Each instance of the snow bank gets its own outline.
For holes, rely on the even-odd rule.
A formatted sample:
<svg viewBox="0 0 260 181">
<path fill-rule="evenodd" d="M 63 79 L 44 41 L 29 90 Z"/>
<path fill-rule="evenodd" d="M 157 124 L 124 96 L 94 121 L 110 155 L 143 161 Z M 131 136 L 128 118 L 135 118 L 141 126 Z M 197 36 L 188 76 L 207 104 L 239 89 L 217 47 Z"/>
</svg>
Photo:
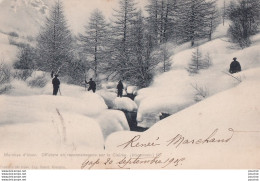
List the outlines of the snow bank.
<svg viewBox="0 0 260 181">
<path fill-rule="evenodd" d="M 108 110 L 103 112 L 97 117 L 96 118 L 98 121 L 102 130 L 104 137 L 105 140 L 110 134 L 115 132 L 128 130 L 129 132 L 129 126 L 125 116 L 123 112 L 115 110 Z"/>
<path fill-rule="evenodd" d="M 0 130 L 0 136 L 5 139 L 0 140 L 1 150 L 7 152 L 12 152 L 16 150 L 29 152 L 42 153 L 42 151 L 65 151 L 72 152 L 76 150 L 86 151 L 86 150 L 95 148 L 96 149 L 103 149 L 104 143 L 103 136 L 99 126 L 97 122 L 90 118 L 84 117 L 77 115 L 67 114 L 61 113 L 63 120 L 58 115 L 53 115 L 52 119 L 48 119 L 47 112 L 43 115 L 46 116 L 44 122 L 34 122 L 23 124 L 17 124 L 1 125 Z M 35 120 L 39 120 L 39 118 L 35 116 Z"/>
<path fill-rule="evenodd" d="M 20 148 L 20 146 L 25 149 L 34 149 L 40 151 L 41 149 L 46 150 L 51 149 L 49 150 L 61 149 L 70 150 L 82 147 L 86 148 L 91 147 L 102 149 L 103 147 L 103 136 L 100 128 L 98 122 L 84 115 L 93 113 L 98 110 L 90 110 L 83 104 L 79 105 L 79 101 L 63 97 L 45 96 L 30 96 L 18 97 L 0 96 L 0 104 L 3 109 L 0 110 L 0 127 L 1 131 L 0 132 L 5 139 L 1 139 L 0 144 L 2 146 L 7 150 L 17 150 L 14 148 Z"/>
<path fill-rule="evenodd" d="M 127 88 L 127 92 L 128 94 L 132 94 L 136 95 L 137 91 L 137 87 L 135 86 L 128 86 Z"/>
<path fill-rule="evenodd" d="M 86 95 L 87 101 L 82 100 L 71 97 L 59 96 L 37 95 L 39 96 L 21 96 L 17 97 L 11 96 L 0 96 L 1 101 L 1 105 L 5 108 L 0 110 L 1 120 L 0 118 L 0 123 L 10 124 L 11 123 L 34 122 L 36 118 L 43 119 L 47 119 L 43 117 L 51 116 L 51 114 L 47 114 L 44 116 L 46 112 L 56 114 L 57 108 L 59 111 L 74 114 L 78 114 L 88 116 L 92 116 L 96 115 L 105 110 L 106 110 L 106 106 L 104 102 L 100 101 L 99 97 L 95 96 Z M 12 114 L 13 111 L 16 114 Z M 51 120 L 51 117 L 47 118 Z"/>
<path fill-rule="evenodd" d="M 137 110 L 137 106 L 136 103 L 129 98 L 127 97 L 123 97 L 121 98 L 117 97 L 114 101 L 114 107 L 112 108 L 120 110 L 132 111 L 136 111 Z"/>
<path fill-rule="evenodd" d="M 112 109 L 122 110 L 131 111 L 135 111 L 137 110 L 137 106 L 136 103 L 129 98 L 127 97 L 123 97 L 121 98 L 117 97 L 117 93 L 113 90 L 111 88 L 109 89 L 108 90 L 106 85 L 104 88 L 104 89 L 97 91 L 97 95 L 98 93 L 104 100 L 107 106 Z M 130 90 L 135 90 L 135 87 L 131 87 Z M 110 85 L 112 84 L 107 84 Z"/>
<path fill-rule="evenodd" d="M 101 91 L 97 94 L 87 91 L 82 87 L 61 83 L 61 95 L 52 96 L 52 88 L 51 79 L 49 79 L 49 75 L 41 72 L 34 72 L 33 76 L 24 81 L 14 79 L 11 83 L 12 89 L 5 95 L 0 95 L 0 106 L 4 109 L 0 109 L 0 129 L 5 131 L 0 134 L 5 134 L 5 138 L 0 144 L 6 146 L 7 151 L 17 147 L 11 144 L 7 146 L 8 143 L 20 142 L 17 146 L 31 144 L 35 151 L 43 149 L 59 151 L 57 150 L 70 151 L 82 149 L 103 149 L 104 143 L 104 139 L 112 133 L 119 131 L 129 130 L 128 122 L 123 112 L 114 110 L 108 110 L 105 102 L 101 95 L 110 99 L 113 106 L 117 94 L 105 91 Z M 33 88 L 28 86 L 28 82 L 40 76 L 48 80 L 47 86 L 41 88 Z M 135 103 L 127 98 L 122 102 L 119 101 L 118 105 L 129 110 L 137 109 Z M 36 132 L 40 134 L 33 137 Z M 18 136 L 14 135 L 16 131 Z M 110 94 L 113 95 L 111 100 Z"/>
<path fill-rule="evenodd" d="M 98 93 L 96 94 L 98 94 L 103 98 L 105 102 L 108 107 L 109 108 L 113 108 L 114 106 L 114 100 L 116 99 L 117 95 L 115 92 L 113 92 L 105 90 L 100 90 L 96 92 Z"/>
</svg>

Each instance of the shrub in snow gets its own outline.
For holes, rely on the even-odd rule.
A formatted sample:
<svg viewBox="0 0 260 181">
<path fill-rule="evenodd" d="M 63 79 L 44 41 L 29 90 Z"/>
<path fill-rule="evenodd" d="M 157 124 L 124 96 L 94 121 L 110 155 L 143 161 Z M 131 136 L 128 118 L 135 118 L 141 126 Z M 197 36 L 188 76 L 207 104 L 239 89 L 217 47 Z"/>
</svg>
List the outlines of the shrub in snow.
<svg viewBox="0 0 260 181">
<path fill-rule="evenodd" d="M 203 57 L 201 51 L 199 50 L 199 46 L 198 48 L 197 46 L 196 51 L 195 50 L 192 54 L 191 64 L 190 62 L 189 66 L 187 70 L 192 74 L 196 74 L 200 72 L 198 71 L 202 69 L 206 69 L 208 68 L 212 65 L 211 58 L 208 52 L 205 57 Z"/>
<path fill-rule="evenodd" d="M 10 36 L 8 37 L 9 43 L 10 45 L 14 45 L 19 47 L 21 44 L 16 40 L 19 38 L 11 36 Z"/>
<path fill-rule="evenodd" d="M 35 66 L 35 61 L 37 58 L 37 56 L 35 52 L 35 48 L 34 48 L 27 44 L 23 44 L 25 45 L 20 46 L 18 55 L 17 56 L 18 60 L 19 61 L 15 62 L 14 67 L 16 69 L 33 69 Z"/>
<path fill-rule="evenodd" d="M 38 87 L 42 88 L 45 87 L 48 81 L 46 78 L 47 77 L 43 74 L 44 75 L 38 76 L 36 77 L 29 81 L 28 80 L 28 85 L 31 87 Z"/>
<path fill-rule="evenodd" d="M 197 84 L 195 85 L 191 84 L 191 85 L 195 91 L 194 97 L 194 101 L 198 102 L 204 99 L 209 96 L 209 91 L 207 87 L 202 87 L 197 85 Z"/>
<path fill-rule="evenodd" d="M 28 36 L 25 38 L 29 41 L 27 42 L 33 42 L 35 40 L 34 37 L 29 35 L 30 36 Z"/>
<path fill-rule="evenodd" d="M 14 32 L 10 32 L 8 35 L 13 37 L 17 37 L 18 38 L 19 37 L 18 33 Z"/>
<path fill-rule="evenodd" d="M 200 69 L 202 69 L 202 55 L 198 47 L 197 47 L 195 52 L 192 53 L 192 57 L 191 62 L 189 65 L 188 70 L 191 74 L 197 74 Z"/>
<path fill-rule="evenodd" d="M 33 72 L 33 70 L 27 69 L 23 70 L 15 70 L 13 74 L 13 77 L 18 80 L 24 80 L 24 82 L 27 78 L 31 77 L 31 76 Z"/>
<path fill-rule="evenodd" d="M 205 57 L 204 55 L 204 68 L 208 68 L 212 65 L 212 61 L 211 57 L 209 53 L 206 53 Z"/>
<path fill-rule="evenodd" d="M 11 68 L 3 62 L 3 59 L 0 63 L 0 85 L 10 82 L 11 76 Z"/>
<path fill-rule="evenodd" d="M 0 94 L 3 94 L 7 92 L 11 89 L 12 89 L 12 86 L 10 84 L 6 84 L 4 85 L 0 85 Z"/>
</svg>

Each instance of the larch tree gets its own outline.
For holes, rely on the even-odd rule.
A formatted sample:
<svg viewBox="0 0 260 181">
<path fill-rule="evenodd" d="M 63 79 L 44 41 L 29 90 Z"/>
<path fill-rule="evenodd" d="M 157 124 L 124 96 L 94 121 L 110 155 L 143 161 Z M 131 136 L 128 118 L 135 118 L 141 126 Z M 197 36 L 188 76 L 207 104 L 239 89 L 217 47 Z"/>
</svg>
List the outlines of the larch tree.
<svg viewBox="0 0 260 181">
<path fill-rule="evenodd" d="M 196 51 L 193 52 L 192 55 L 191 63 L 189 64 L 188 71 L 189 72 L 192 74 L 196 74 L 200 71 L 199 70 L 203 68 L 203 61 L 202 54 L 197 46 Z"/>
<path fill-rule="evenodd" d="M 208 27 L 208 36 L 210 42 L 212 39 L 212 35 L 214 31 L 220 23 L 221 19 L 220 20 L 220 15 L 217 9 L 216 2 L 216 0 L 213 0 L 208 2 L 208 6 L 209 10 L 207 14 L 207 19 L 208 17 L 207 24 L 209 24 L 205 27 Z"/>
<path fill-rule="evenodd" d="M 175 0 L 149 0 L 147 7 L 146 5 L 146 10 L 148 14 L 147 20 L 150 34 L 152 35 L 154 47 L 166 42 L 170 39 L 174 39 L 174 30 L 176 22 L 176 5 L 177 1 Z"/>
<path fill-rule="evenodd" d="M 132 46 L 131 44 L 132 49 L 131 51 L 132 53 L 129 70 L 131 70 L 131 75 L 129 78 L 129 82 L 130 82 L 140 87 L 146 87 L 151 83 L 153 75 L 153 71 L 158 63 L 159 63 L 159 59 L 153 59 L 152 54 L 152 40 L 146 28 L 145 22 L 141 10 L 140 10 L 132 27 Z"/>
<path fill-rule="evenodd" d="M 161 0 L 149 0 L 147 7 L 146 5 L 146 10 L 148 14 L 147 20 L 148 24 L 148 29 L 151 36 L 152 44 L 153 47 L 156 47 L 158 45 L 159 41 L 158 42 L 159 38 L 159 15 L 160 9 L 159 11 L 160 5 L 159 7 L 160 1 Z"/>
<path fill-rule="evenodd" d="M 211 25 L 212 19 L 212 14 L 215 10 L 214 8 L 215 4 L 211 2 L 207 2 L 204 0 L 187 0 L 183 1 L 178 1 L 178 3 L 177 8 L 178 6 L 177 15 L 177 24 L 176 28 L 178 37 L 180 42 L 191 42 L 191 46 L 194 46 L 196 40 L 209 37 L 209 33 L 213 31 L 213 29 L 209 30 L 210 28 L 214 28 L 215 27 Z"/>
<path fill-rule="evenodd" d="M 79 35 L 80 45 L 83 55 L 84 54 L 90 68 L 94 71 L 95 77 L 96 78 L 97 78 L 99 73 L 103 72 L 102 69 L 102 65 L 107 62 L 104 61 L 108 58 L 108 51 L 109 39 L 108 34 L 109 32 L 108 25 L 106 22 L 105 18 L 102 13 L 102 12 L 97 9 L 92 12 L 89 22 L 89 23 L 85 28 L 85 34 L 81 34 Z"/>
<path fill-rule="evenodd" d="M 47 71 L 52 71 L 52 70 L 56 73 L 60 73 L 64 75 L 69 75 L 69 70 L 70 64 L 73 58 L 73 40 L 71 32 L 68 27 L 67 22 L 64 15 L 62 3 L 60 1 L 56 1 L 50 12 L 50 16 L 46 20 L 45 25 L 41 29 L 40 33 L 37 39 L 37 50 L 39 54 L 39 60 L 37 61 L 37 65 L 40 70 Z"/>
<path fill-rule="evenodd" d="M 189 62 L 188 72 L 192 74 L 196 74 L 200 72 L 198 71 L 202 69 L 206 69 L 208 68 L 212 65 L 211 58 L 209 53 L 205 53 L 207 54 L 204 56 L 202 56 L 202 54 L 198 46 L 195 51 L 192 54 L 192 58 L 190 64 Z"/>
<path fill-rule="evenodd" d="M 238 3 L 232 2 L 231 3 L 228 9 L 228 17 L 231 21 L 231 24 L 228 31 L 232 41 L 237 44 L 242 48 L 248 47 L 251 43 L 250 36 L 253 35 L 259 31 L 258 26 L 259 28 L 260 20 L 260 1 L 258 0 L 242 0 Z"/>
<path fill-rule="evenodd" d="M 116 10 L 114 10 L 113 22 L 112 27 L 112 34 L 113 38 L 112 43 L 113 41 L 111 49 L 112 48 L 111 52 L 112 52 L 110 63 L 108 68 L 110 72 L 117 74 L 115 75 L 120 75 L 122 79 L 126 79 L 127 77 L 131 76 L 131 70 L 130 63 L 131 65 L 132 48 L 133 45 L 132 40 L 133 42 L 132 36 L 133 34 L 131 33 L 134 22 L 137 15 L 136 3 L 132 0 L 120 0 L 119 3 L 119 8 Z"/>
</svg>

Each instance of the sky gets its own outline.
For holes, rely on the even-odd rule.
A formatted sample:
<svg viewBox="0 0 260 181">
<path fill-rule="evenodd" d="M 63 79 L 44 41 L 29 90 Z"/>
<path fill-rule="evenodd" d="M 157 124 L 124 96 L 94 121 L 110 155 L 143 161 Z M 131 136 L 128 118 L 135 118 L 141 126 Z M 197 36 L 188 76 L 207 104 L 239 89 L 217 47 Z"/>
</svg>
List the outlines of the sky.
<svg viewBox="0 0 260 181">
<path fill-rule="evenodd" d="M 107 21 L 113 12 L 113 9 L 117 9 L 119 0 L 60 0 L 63 2 L 65 10 L 65 14 L 68 20 L 72 30 L 76 34 L 80 32 L 81 34 L 84 30 L 84 26 L 88 24 L 88 19 L 92 11 L 98 8 L 100 10 L 103 12 L 104 16 L 107 16 Z M 148 2 L 148 0 L 135 0 L 139 7 L 144 9 L 145 6 Z M 219 7 L 223 6 L 224 0 L 217 0 L 217 4 Z M 232 0 L 225 0 L 227 4 Z"/>
<path fill-rule="evenodd" d="M 84 28 L 88 23 L 89 18 L 92 11 L 96 9 L 98 9 L 103 12 L 104 16 L 109 20 L 109 19 L 113 13 L 113 9 L 117 9 L 119 0 L 59 0 L 63 2 L 64 7 L 64 11 L 67 21 L 68 19 L 68 24 L 73 33 L 77 35 L 78 33 L 82 33 L 84 32 Z M 135 1 L 140 8 L 144 9 L 145 5 L 147 4 L 148 0 L 135 0 Z M 42 1 L 46 3 L 49 7 L 56 1 L 54 0 L 35 0 L 36 1 Z M 34 0 L 6 0 L 6 1 L 29 2 L 33 2 Z M 223 5 L 224 0 L 217 0 L 217 4 L 220 5 L 218 6 Z M 3 0 L 0 0 L 0 3 L 5 1 Z M 226 0 L 227 3 L 231 0 Z"/>
<path fill-rule="evenodd" d="M 69 23 L 70 26 L 73 32 L 76 33 L 83 32 L 84 30 L 84 26 L 87 25 L 88 21 L 90 15 L 93 10 L 98 9 L 102 11 L 105 17 L 109 20 L 109 18 L 112 14 L 113 13 L 113 9 L 117 9 L 118 5 L 118 0 L 64 0 L 62 1 L 64 5 L 66 18 L 68 19 Z M 135 0 L 138 4 L 138 6 L 143 8 L 147 2 L 147 0 Z"/>
</svg>

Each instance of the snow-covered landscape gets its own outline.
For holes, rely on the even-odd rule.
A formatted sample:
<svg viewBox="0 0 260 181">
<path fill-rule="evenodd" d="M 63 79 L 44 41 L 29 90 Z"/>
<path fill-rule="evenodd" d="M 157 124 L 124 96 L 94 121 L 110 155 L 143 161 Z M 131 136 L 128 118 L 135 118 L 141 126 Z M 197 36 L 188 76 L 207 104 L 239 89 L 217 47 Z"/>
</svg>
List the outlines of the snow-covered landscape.
<svg viewBox="0 0 260 181">
<path fill-rule="evenodd" d="M 225 24 L 219 24 L 212 35 L 212 41 L 202 39 L 196 42 L 197 46 L 191 47 L 190 42 L 177 44 L 173 41 L 167 43 L 167 50 L 171 53 L 169 59 L 171 65 L 168 72 L 156 72 L 149 86 L 142 88 L 123 80 L 124 85 L 123 98 L 117 97 L 117 81 L 101 79 L 95 93 L 86 90 L 84 85 L 75 85 L 67 83 L 67 76 L 60 77 L 61 84 L 58 96 L 53 96 L 52 79 L 49 72 L 34 70 L 31 75 L 23 80 L 18 78 L 19 71 L 14 69 L 13 65 L 17 60 L 19 49 L 15 44 L 25 42 L 35 47 L 36 42 L 34 38 L 43 22 L 48 15 L 50 3 L 46 0 L 1 0 L 0 5 L 0 62 L 9 67 L 13 75 L 8 83 L 0 84 L 0 155 L 0 161 L 5 159 L 1 153 L 16 152 L 47 153 L 56 152 L 79 153 L 108 152 L 129 153 L 154 153 L 163 152 L 180 155 L 188 160 L 181 168 L 228 168 L 238 169 L 255 168 L 259 169 L 260 161 L 260 122 L 260 32 L 250 37 L 252 44 L 248 47 L 241 49 L 229 41 L 228 29 L 231 22 L 226 20 Z M 232 137 L 227 144 L 202 144 L 194 145 L 194 143 L 167 146 L 161 143 L 158 147 L 128 147 L 124 149 L 118 146 L 139 134 L 141 143 L 147 143 L 155 140 L 165 142 L 179 134 L 189 140 L 206 138 L 216 129 L 215 139 L 226 139 Z M 202 57 L 210 56 L 210 66 L 206 69 L 201 69 L 198 74 L 192 74 L 187 70 L 195 51 L 200 51 Z M 136 112 L 137 126 L 146 130 L 139 132 L 130 130 L 129 119 L 124 112 Z M 230 64 L 235 56 L 240 63 L 243 71 L 231 75 L 228 73 Z M 80 15 L 71 14 L 71 18 L 73 31 L 81 31 L 80 26 L 74 19 Z M 68 8 L 72 1 L 64 0 L 66 16 L 71 13 Z M 35 81 L 41 79 L 45 84 L 39 87 L 33 86 Z M 161 114 L 166 114 L 167 118 L 160 120 Z M 127 94 L 136 96 L 134 100 L 130 99 Z M 81 7 L 79 1 L 76 7 Z M 109 7 L 116 6 L 109 3 Z"/>
</svg>

